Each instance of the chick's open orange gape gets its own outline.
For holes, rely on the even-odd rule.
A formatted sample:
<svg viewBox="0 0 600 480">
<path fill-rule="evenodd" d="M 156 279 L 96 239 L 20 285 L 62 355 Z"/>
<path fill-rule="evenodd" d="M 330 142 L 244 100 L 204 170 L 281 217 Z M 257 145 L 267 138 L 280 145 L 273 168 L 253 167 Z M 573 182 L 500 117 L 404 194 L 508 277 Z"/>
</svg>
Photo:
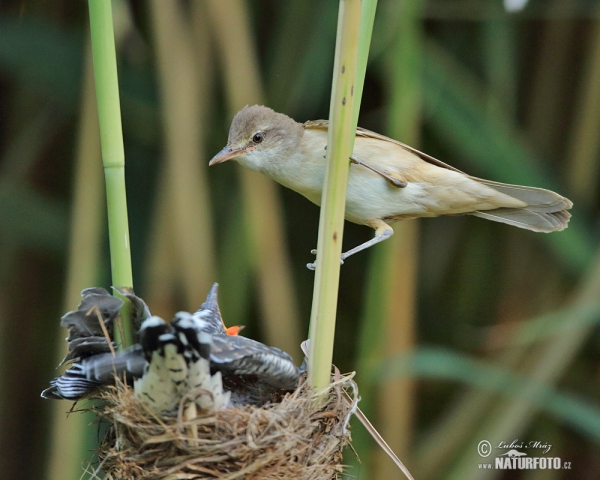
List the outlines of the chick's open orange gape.
<svg viewBox="0 0 600 480">
<path fill-rule="evenodd" d="M 374 238 L 342 254 L 342 260 L 390 237 L 394 233 L 389 223 L 405 219 L 451 215 L 468 214 L 538 232 L 560 231 L 567 227 L 570 216 L 571 201 L 554 192 L 540 188 L 512 185 L 476 178 L 402 143 L 371 131 L 358 128 L 351 163 L 345 209 L 345 219 L 354 223 L 367 225 L 376 230 Z M 326 154 L 328 120 L 311 121 L 301 124 L 286 116 L 263 106 L 244 107 L 234 118 L 230 128 L 227 146 L 210 161 L 209 166 L 233 159 L 245 167 L 262 173 L 283 185 L 303 195 L 315 204 L 320 205 L 326 169 Z"/>
</svg>

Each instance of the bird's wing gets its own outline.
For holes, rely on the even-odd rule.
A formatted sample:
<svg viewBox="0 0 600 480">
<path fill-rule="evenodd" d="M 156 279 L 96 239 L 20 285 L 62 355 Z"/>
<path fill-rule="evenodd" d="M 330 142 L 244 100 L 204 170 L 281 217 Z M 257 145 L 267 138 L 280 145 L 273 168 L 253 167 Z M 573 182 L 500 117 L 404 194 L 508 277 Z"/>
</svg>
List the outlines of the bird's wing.
<svg viewBox="0 0 600 480">
<path fill-rule="evenodd" d="M 88 378 L 92 379 L 102 384 L 111 384 L 114 380 L 115 374 L 122 378 L 124 374 L 128 380 L 142 376 L 146 361 L 143 355 L 141 346 L 137 344 L 115 354 L 103 354 L 94 356 L 84 360 L 82 364 L 87 371 Z"/>
<path fill-rule="evenodd" d="M 64 315 L 61 320 L 61 326 L 68 328 L 69 332 L 69 336 L 68 341 L 78 338 L 93 336 L 104 336 L 104 331 L 101 325 L 100 320 L 105 323 L 103 324 L 110 334 L 112 331 L 112 323 L 118 314 L 123 301 L 109 294 L 105 289 L 99 288 L 89 288 L 82 291 L 82 299 L 77 311 L 71 311 Z"/>
<path fill-rule="evenodd" d="M 213 335 L 213 344 L 210 357 L 212 368 L 222 372 L 224 376 L 233 375 L 254 377 L 276 389 L 294 389 L 297 385 L 299 374 L 299 369 L 288 354 L 277 348 L 267 346 L 261 343 L 242 336 Z"/>
<path fill-rule="evenodd" d="M 69 342 L 68 346 L 69 352 L 62 361 L 60 365 L 62 365 L 71 360 L 92 356 L 103 353 L 111 353 L 111 347 L 114 348 L 114 344 L 108 342 L 105 336 L 95 336 L 76 338 Z"/>
<path fill-rule="evenodd" d="M 398 141 L 372 131 L 357 126 L 356 135 L 366 138 L 372 138 L 392 143 L 397 145 L 427 162 L 436 166 L 464 174 L 464 172 L 418 150 L 410 146 Z M 328 120 L 314 120 L 305 122 L 303 125 L 305 129 L 318 129 L 327 130 L 329 122 Z"/>
<path fill-rule="evenodd" d="M 41 397 L 49 399 L 60 399 L 77 400 L 92 392 L 99 386 L 113 384 L 116 376 L 130 381 L 141 376 L 146 364 L 140 345 L 137 344 L 115 355 L 111 353 L 102 353 L 91 356 L 73 364 L 65 373 L 51 381 L 51 386 L 42 392 Z"/>
<path fill-rule="evenodd" d="M 82 299 L 77 311 L 70 311 L 61 318 L 61 326 L 68 328 L 69 334 L 67 340 L 69 344 L 69 352 L 60 365 L 68 361 L 111 351 L 111 344 L 114 319 L 118 316 L 120 308 L 123 304 L 122 300 L 111 295 L 103 288 L 89 288 L 82 291 Z"/>
<path fill-rule="evenodd" d="M 119 294 L 129 299 L 133 306 L 132 319 L 134 331 L 136 332 L 140 329 L 141 325 L 146 319 L 151 317 L 152 315 L 145 301 L 139 297 L 137 297 L 131 287 L 113 287 Z"/>
</svg>

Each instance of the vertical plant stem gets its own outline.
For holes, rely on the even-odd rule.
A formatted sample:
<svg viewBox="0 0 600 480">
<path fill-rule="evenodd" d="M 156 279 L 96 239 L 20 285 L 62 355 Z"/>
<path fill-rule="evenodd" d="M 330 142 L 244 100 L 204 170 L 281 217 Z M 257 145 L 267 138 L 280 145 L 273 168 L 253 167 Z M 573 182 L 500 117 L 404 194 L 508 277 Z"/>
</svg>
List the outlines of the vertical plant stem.
<svg viewBox="0 0 600 480">
<path fill-rule="evenodd" d="M 113 23 L 111 2 L 106 0 L 89 0 L 90 23 L 96 92 L 100 130 L 102 154 L 106 185 L 112 280 L 113 286 L 133 287 L 125 183 L 125 162 L 119 96 Z M 124 299 L 124 305 L 121 310 L 121 323 L 115 330 L 115 341 L 125 347 L 132 344 L 131 311 L 131 303 Z"/>
<path fill-rule="evenodd" d="M 364 310 L 362 315 L 357 366 L 357 379 L 361 391 L 366 392 L 361 403 L 361 409 L 368 416 L 396 454 L 410 460 L 409 450 L 414 406 L 414 383 L 411 378 L 377 385 L 366 373 L 374 363 L 382 362 L 384 357 L 405 353 L 414 347 L 414 321 L 416 306 L 416 273 L 418 262 L 418 221 L 406 221 L 397 224 L 394 236 L 372 252 L 369 267 Z M 421 121 L 421 20 L 422 0 L 408 0 L 384 6 L 383 16 L 397 18 L 395 25 L 396 35 L 390 43 L 382 65 L 387 85 L 386 102 L 389 106 L 387 135 L 418 147 Z M 398 469 L 374 443 L 368 432 L 359 427 L 353 434 L 353 443 L 360 457 L 360 464 L 349 457 L 359 478 L 394 478 Z"/>
<path fill-rule="evenodd" d="M 598 184 L 600 141 L 597 134 L 600 127 L 600 21 L 595 20 L 589 45 L 589 49 L 577 101 L 573 124 L 570 144 L 566 156 L 570 164 L 567 174 L 568 186 L 586 206 L 592 207 L 597 198 Z"/>
<path fill-rule="evenodd" d="M 390 357 L 401 354 L 406 354 L 415 348 L 415 328 L 419 242 L 419 220 L 400 222 L 396 229 L 395 238 L 382 250 L 383 262 L 379 263 L 380 270 L 371 273 L 383 276 L 381 294 L 385 312 L 383 319 L 384 324 L 382 342 L 385 356 Z M 388 135 L 418 147 L 420 140 L 422 97 L 421 91 L 422 79 L 422 27 L 421 14 L 425 2 L 421 0 L 408 0 L 401 3 L 397 35 L 387 58 L 391 69 L 388 82 L 389 94 Z M 408 463 L 412 461 L 411 448 L 415 409 L 415 381 L 409 377 L 396 381 L 388 381 L 380 385 L 377 397 L 377 420 L 380 432 L 397 455 Z M 379 448 L 376 454 L 376 470 L 370 479 L 391 479 L 397 472 L 397 468 Z"/>
<path fill-rule="evenodd" d="M 186 13 L 179 3 L 155 0 L 148 3 L 152 18 L 154 42 L 156 50 L 165 143 L 165 160 L 160 181 L 166 184 L 159 201 L 167 204 L 167 213 L 160 218 L 170 223 L 167 241 L 174 244 L 173 250 L 177 276 L 174 284 L 169 285 L 171 292 L 184 290 L 186 308 L 197 308 L 215 279 L 215 253 L 207 169 L 198 167 L 198 160 L 206 157 L 203 132 L 208 131 L 203 112 L 209 97 L 206 93 L 212 71 L 208 66 L 209 49 L 205 45 L 200 49 L 196 50 L 191 22 L 186 17 Z M 162 279 L 154 275 L 153 291 L 166 289 Z M 154 235 L 165 234 L 155 230 Z M 164 226 L 156 225 L 160 231 Z"/>
<path fill-rule="evenodd" d="M 539 48 L 534 59 L 530 75 L 531 79 L 531 85 L 528 89 L 528 97 L 524 103 L 526 108 L 525 115 L 525 125 L 527 136 L 533 145 L 543 154 L 556 155 L 557 151 L 562 151 L 564 122 L 563 104 L 565 93 L 571 89 L 570 77 L 564 73 L 571 69 L 572 52 L 578 48 L 576 43 L 577 33 L 580 27 L 577 18 L 568 17 L 557 19 L 550 19 L 544 23 L 538 39 Z M 576 8 L 577 0 L 551 0 L 547 2 L 549 11 L 560 6 L 567 10 Z"/>
<path fill-rule="evenodd" d="M 358 124 L 358 121 L 363 90 L 369 54 L 375 16 L 377 8 L 378 0 L 362 0 L 358 52 L 356 78 L 354 91 L 356 99 L 354 106 L 354 115 L 353 119 L 355 128 Z"/>
<path fill-rule="evenodd" d="M 338 19 L 338 25 L 331 100 L 330 105 L 327 158 L 328 165 L 321 205 L 314 290 L 309 334 L 310 344 L 308 363 L 308 384 L 318 391 L 329 385 L 333 349 L 343 232 L 345 203 L 349 170 L 349 158 L 352 154 L 355 136 L 356 124 L 354 117 L 355 88 L 357 65 L 361 9 L 361 0 L 341 0 Z"/>
<path fill-rule="evenodd" d="M 300 322 L 289 254 L 284 248 L 285 242 L 283 210 L 275 183 L 258 173 L 239 168 L 244 206 L 242 219 L 247 241 L 247 256 L 257 278 L 259 299 L 264 328 L 268 342 L 288 352 L 297 359 L 301 358 L 300 345 Z M 209 0 L 204 3 L 213 28 L 213 33 L 218 47 L 226 84 L 225 89 L 229 107 L 232 114 L 247 104 L 262 103 L 264 98 L 258 64 L 256 50 L 249 26 L 250 18 L 247 3 L 240 0 Z M 224 269 L 231 269 L 230 259 L 223 259 Z M 221 298 L 226 298 L 228 286 L 224 285 Z M 251 278 L 238 273 L 238 277 Z"/>
<path fill-rule="evenodd" d="M 491 17 L 484 22 L 482 35 L 483 44 L 487 54 L 484 56 L 488 90 L 487 109 L 489 115 L 494 115 L 499 108 L 512 118 L 515 114 L 517 102 L 517 74 L 515 49 L 516 51 L 514 16 L 498 11 L 500 6 L 490 1 L 488 7 Z"/>
<path fill-rule="evenodd" d="M 80 300 L 80 292 L 83 286 L 96 285 L 100 275 L 101 238 L 104 227 L 102 220 L 104 214 L 100 159 L 100 148 L 98 134 L 98 117 L 95 103 L 91 51 L 87 44 L 80 115 L 80 121 L 75 159 L 76 164 L 73 185 L 73 200 L 71 210 L 71 230 L 69 242 L 68 262 L 63 311 L 73 310 Z M 66 416 L 67 407 L 64 402 L 57 402 L 52 403 L 52 426 L 49 438 L 49 458 L 46 474 L 46 480 L 58 480 L 79 478 L 81 471 L 81 462 L 95 446 L 96 431 L 87 427 L 94 421 L 94 415 L 90 412 Z M 61 335 L 56 362 L 58 364 L 67 352 L 67 346 L 63 335 Z"/>
</svg>

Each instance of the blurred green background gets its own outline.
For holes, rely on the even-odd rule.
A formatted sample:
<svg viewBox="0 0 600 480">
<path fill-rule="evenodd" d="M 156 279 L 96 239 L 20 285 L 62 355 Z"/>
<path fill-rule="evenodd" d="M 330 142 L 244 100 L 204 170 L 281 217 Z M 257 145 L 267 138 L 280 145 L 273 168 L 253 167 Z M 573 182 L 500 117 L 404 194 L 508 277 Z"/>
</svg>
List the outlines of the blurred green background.
<svg viewBox="0 0 600 480">
<path fill-rule="evenodd" d="M 554 189 L 575 201 L 570 227 L 562 233 L 538 234 L 470 217 L 448 217 L 396 224 L 394 239 L 349 259 L 342 268 L 334 361 L 342 372 L 356 370 L 364 410 L 417 479 L 533 479 L 600 478 L 600 395 L 599 390 L 600 252 L 597 245 L 600 144 L 600 1 L 590 0 L 530 0 L 522 11 L 509 13 L 500 0 L 379 0 L 359 124 L 410 144 L 475 176 Z M 232 163 L 208 169 L 208 160 L 225 145 L 232 115 L 246 104 L 262 103 L 302 121 L 328 117 L 338 1 L 276 0 L 113 1 L 119 65 L 135 290 L 156 314 L 169 318 L 175 311 L 197 309 L 214 280 L 220 283 L 220 302 L 227 325 L 246 324 L 246 335 L 286 349 L 300 362 L 299 342 L 306 337 L 314 276 L 305 266 L 316 243 L 319 210 L 302 197 Z M 76 307 L 82 288 L 110 285 L 104 193 L 90 64 L 87 1 L 6 0 L 0 3 L 0 473 L 2 479 L 78 479 L 100 432 L 92 418 L 79 414 L 66 415 L 71 403 L 43 401 L 38 395 L 52 377 L 66 346 L 59 316 Z M 516 471 L 481 470 L 477 446 L 482 441 L 551 444 L 550 453 L 528 449 L 528 456 L 561 457 L 572 469 Z M 387 479 L 401 476 L 357 424 L 352 431 L 361 464 L 349 453 L 349 478 Z M 344 245 L 349 248 L 371 237 L 371 229 L 346 223 Z M 497 448 L 487 460 L 506 452 Z"/>
</svg>

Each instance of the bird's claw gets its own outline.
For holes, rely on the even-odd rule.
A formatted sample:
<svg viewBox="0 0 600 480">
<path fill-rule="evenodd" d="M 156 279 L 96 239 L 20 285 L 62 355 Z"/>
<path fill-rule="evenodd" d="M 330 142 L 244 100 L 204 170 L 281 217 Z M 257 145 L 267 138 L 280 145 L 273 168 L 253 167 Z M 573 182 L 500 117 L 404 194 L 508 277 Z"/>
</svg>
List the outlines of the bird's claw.
<svg viewBox="0 0 600 480">
<path fill-rule="evenodd" d="M 309 263 L 306 265 L 309 270 L 315 271 L 316 267 L 316 261 L 312 263 Z M 340 259 L 340 265 L 343 265 L 344 263 L 344 259 L 343 254 L 342 257 Z M 316 250 L 312 250 L 311 253 L 316 254 Z"/>
</svg>

